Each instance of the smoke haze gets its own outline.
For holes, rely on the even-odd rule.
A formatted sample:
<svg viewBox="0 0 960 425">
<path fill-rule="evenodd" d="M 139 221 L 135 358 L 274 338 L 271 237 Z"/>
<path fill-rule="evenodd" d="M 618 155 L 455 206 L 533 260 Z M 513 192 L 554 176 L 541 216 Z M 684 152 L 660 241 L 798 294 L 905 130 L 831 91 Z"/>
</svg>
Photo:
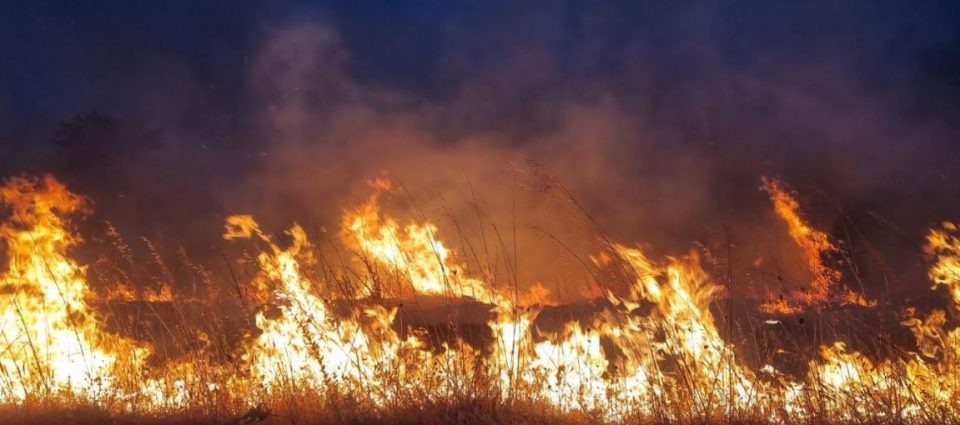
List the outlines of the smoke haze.
<svg viewBox="0 0 960 425">
<path fill-rule="evenodd" d="M 254 213 L 275 233 L 295 222 L 336 232 L 342 211 L 366 197 L 368 179 L 386 176 L 405 189 L 393 199 L 398 214 L 412 220 L 422 214 L 441 225 L 441 238 L 453 241 L 458 233 L 516 258 L 523 283 L 586 277 L 578 262 L 593 253 L 597 224 L 616 241 L 647 244 L 657 255 L 681 253 L 698 246 L 734 263 L 734 280 L 753 282 L 750 269 L 758 260 L 787 287 L 805 279 L 796 252 L 758 183 L 761 175 L 779 176 L 798 191 L 809 220 L 843 242 L 855 261 L 882 266 L 863 272 L 871 297 L 882 296 L 884 278 L 905 282 L 895 290 L 908 294 L 927 289 L 917 243 L 928 226 L 960 216 L 956 141 L 960 108 L 960 28 L 950 2 L 843 4 L 816 2 L 790 6 L 759 1 L 670 3 L 604 2 L 418 2 L 414 5 L 370 2 L 223 2 L 194 5 L 97 2 L 67 6 L 25 1 L 0 20 L 5 36 L 0 51 L 10 64 L 0 71 L 0 135 L 5 175 L 50 171 L 95 200 L 97 212 L 133 238 L 143 236 L 206 256 L 219 239 L 224 216 L 234 213 Z M 502 232 L 503 243 L 483 232 Z"/>
</svg>

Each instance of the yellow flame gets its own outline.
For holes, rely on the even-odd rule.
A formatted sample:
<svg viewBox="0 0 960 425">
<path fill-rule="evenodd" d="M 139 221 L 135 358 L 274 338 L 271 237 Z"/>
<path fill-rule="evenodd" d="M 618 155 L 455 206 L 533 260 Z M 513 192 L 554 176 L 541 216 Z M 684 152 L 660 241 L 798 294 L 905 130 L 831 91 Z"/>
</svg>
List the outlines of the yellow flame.
<svg viewBox="0 0 960 425">
<path fill-rule="evenodd" d="M 585 411 L 606 422 L 638 418 L 663 422 L 707 422 L 730 418 L 784 422 L 831 420 L 850 422 L 933 422 L 957 419 L 960 388 L 960 329 L 947 330 L 947 314 L 935 310 L 922 319 L 911 314 L 902 322 L 915 336 L 918 349 L 875 360 L 839 341 L 820 348 L 804 376 L 794 377 L 767 364 L 754 371 L 738 358 L 737 346 L 722 336 L 711 308 L 722 289 L 701 266 L 699 252 L 657 259 L 634 247 L 616 244 L 592 258 L 598 265 L 618 264 L 632 279 L 627 295 L 609 293 L 600 314 L 563 323 L 561 332 L 545 332 L 538 327 L 542 307 L 519 306 L 481 278 L 475 277 L 439 239 L 437 227 L 428 222 L 402 224 L 382 211 L 377 196 L 392 187 L 387 180 L 374 181 L 374 195 L 343 216 L 343 235 L 367 260 L 399 271 L 417 293 L 471 298 L 490 305 L 489 337 L 473 347 L 456 333 L 408 327 L 399 319 L 398 308 L 351 294 L 323 293 L 324 276 L 308 272 L 319 261 L 305 231 L 297 224 L 288 229 L 289 245 L 274 239 L 248 214 L 227 217 L 223 238 L 250 241 L 257 250 L 254 301 L 256 332 L 240 342 L 238 362 L 216 363 L 198 352 L 197 358 L 153 366 L 144 361 L 150 350 L 108 333 L 84 299 L 91 295 L 84 280 L 85 270 L 66 255 L 80 239 L 68 231 L 70 215 L 84 210 L 84 201 L 51 178 L 40 180 L 18 178 L 0 188 L 0 200 L 10 210 L 9 219 L 0 224 L 0 234 L 7 243 L 8 269 L 0 279 L 3 348 L 0 352 L 0 402 L 13 403 L 65 393 L 121 409 L 163 412 L 209 406 L 249 406 L 268 401 L 280 406 L 298 395 L 311 394 L 322 400 L 349 400 L 349 408 L 362 410 L 459 400 L 482 394 L 502 400 L 522 400 L 545 404 L 559 411 Z M 830 288 L 840 277 L 821 261 L 825 250 L 835 249 L 825 234 L 810 227 L 798 215 L 796 201 L 767 179 L 775 206 L 804 252 L 812 271 L 819 269 L 830 300 L 837 299 Z M 957 227 L 949 223 L 929 233 L 927 252 L 936 258 L 929 278 L 950 290 L 955 305 L 960 306 L 958 270 L 960 251 Z M 144 302 L 177 302 L 167 284 Z M 134 293 L 125 284 L 117 285 L 116 300 L 126 300 Z M 545 298 L 545 284 L 533 285 L 529 301 Z"/>
<path fill-rule="evenodd" d="M 0 278 L 0 337 L 3 348 L 0 352 L 0 375 L 4 385 L 0 385 L 0 399 L 23 399 L 33 394 L 62 393 L 93 399 L 112 390 L 119 352 L 144 356 L 144 350 L 133 350 L 129 342 L 104 333 L 101 325 L 86 303 L 89 293 L 85 280 L 85 269 L 67 257 L 67 250 L 79 242 L 79 238 L 68 231 L 68 216 L 85 211 L 86 204 L 83 198 L 70 192 L 50 176 L 41 179 L 11 178 L 0 190 L 0 202 L 10 210 L 9 219 L 0 224 L 0 235 L 7 244 L 8 270 Z"/>
<path fill-rule="evenodd" d="M 402 227 L 397 220 L 380 212 L 379 195 L 392 186 L 378 179 L 373 192 L 366 202 L 344 214 L 343 221 L 344 230 L 348 240 L 355 242 L 363 253 L 406 275 L 417 293 L 428 295 L 448 295 L 456 297 L 470 297 L 482 302 L 501 305 L 508 305 L 508 300 L 481 280 L 466 276 L 465 267 L 452 261 L 452 252 L 437 238 L 438 228 L 430 222 L 408 224 Z"/>
<path fill-rule="evenodd" d="M 945 222 L 940 229 L 931 229 L 927 236 L 926 251 L 937 257 L 937 261 L 931 268 L 929 274 L 930 279 L 936 284 L 946 286 L 950 292 L 955 304 L 960 306 L 960 238 L 958 238 L 958 227 L 953 223 Z"/>
</svg>

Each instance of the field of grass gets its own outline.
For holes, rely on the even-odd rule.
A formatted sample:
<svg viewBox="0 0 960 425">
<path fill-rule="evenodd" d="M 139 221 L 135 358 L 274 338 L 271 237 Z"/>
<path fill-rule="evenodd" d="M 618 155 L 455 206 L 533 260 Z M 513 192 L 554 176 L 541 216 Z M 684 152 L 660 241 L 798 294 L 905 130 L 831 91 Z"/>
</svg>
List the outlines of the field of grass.
<svg viewBox="0 0 960 425">
<path fill-rule="evenodd" d="M 8 266 L 0 287 L 3 346 L 0 352 L 0 423 L 71 424 L 100 423 L 135 424 L 205 423 L 364 424 L 831 423 L 959 423 L 960 413 L 960 334 L 945 311 L 936 310 L 882 323 L 875 303 L 840 287 L 841 272 L 827 261 L 834 246 L 827 235 L 808 226 L 785 191 L 772 197 L 806 257 L 819 292 L 789 294 L 774 304 L 763 300 L 737 307 L 704 264 L 710 254 L 705 248 L 654 260 L 643 249 L 603 240 L 588 266 L 595 279 L 620 280 L 624 290 L 565 304 L 525 301 L 509 258 L 501 263 L 505 273 L 490 272 L 490 258 L 455 256 L 429 220 L 402 224 L 379 208 L 379 192 L 345 215 L 338 261 L 318 248 L 297 224 L 280 237 L 264 231 L 252 216 L 230 216 L 223 237 L 245 248 L 217 270 L 180 255 L 173 264 L 146 242 L 153 260 L 134 260 L 119 237 L 114 241 L 118 255 L 85 268 L 69 255 L 80 240 L 70 229 L 70 216 L 82 210 L 84 200 L 50 178 L 11 180 L 0 194 L 12 213 L 0 230 L 7 243 Z M 928 235 L 932 281 L 960 293 L 960 240 L 956 226 L 947 224 Z M 110 283 L 156 273 L 161 285 L 148 291 Z M 185 273 L 201 288 L 188 295 L 162 285 Z M 819 323 L 808 326 L 794 310 L 804 308 Z M 756 310 L 783 309 L 758 316 Z"/>
</svg>

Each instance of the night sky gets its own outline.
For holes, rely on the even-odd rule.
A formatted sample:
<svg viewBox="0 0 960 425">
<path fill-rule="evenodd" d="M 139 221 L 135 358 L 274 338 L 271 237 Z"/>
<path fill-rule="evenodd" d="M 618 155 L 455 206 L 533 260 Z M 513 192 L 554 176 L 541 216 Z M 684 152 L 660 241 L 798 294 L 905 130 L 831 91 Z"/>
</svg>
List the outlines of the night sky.
<svg viewBox="0 0 960 425">
<path fill-rule="evenodd" d="M 356 194 L 366 178 L 387 171 L 430 198 L 447 194 L 469 176 L 496 199 L 504 172 L 519 160 L 535 163 L 564 182 L 615 235 L 657 242 L 669 251 L 709 237 L 723 219 L 746 234 L 766 199 L 757 189 L 760 174 L 779 175 L 806 196 L 817 223 L 835 233 L 854 222 L 873 242 L 915 250 L 923 229 L 942 220 L 960 218 L 960 6 L 951 1 L 785 1 L 359 1 L 321 2 L 218 0 L 214 1 L 5 1 L 0 9 L 0 162 L 3 175 L 51 172 L 88 196 L 120 226 L 153 235 L 208 232 L 211 240 L 224 214 L 249 211 L 271 218 L 277 229 L 310 213 L 334 224 L 342 201 Z"/>
<path fill-rule="evenodd" d="M 877 121 L 917 121 L 916 125 L 949 126 L 956 113 L 960 39 L 957 8 L 953 2 L 802 2 L 798 4 L 759 1 L 623 2 L 424 1 L 404 2 L 264 2 L 239 0 L 191 2 L 63 1 L 5 2 L 0 22 L 2 136 L 7 144 L 37 144 L 50 137 L 52 126 L 76 113 L 93 109 L 159 127 L 178 129 L 202 138 L 214 133 L 236 140 L 264 99 L 251 91 L 253 68 L 266 43 L 286 26 L 320 25 L 337 38 L 346 77 L 365 87 L 396 91 L 416 102 L 448 106 L 472 86 L 483 85 L 496 94 L 497 107 L 508 108 L 604 93 L 636 108 L 636 114 L 655 114 L 657 120 L 687 122 L 693 108 L 716 127 L 770 113 L 777 93 L 793 93 L 818 111 L 876 108 Z M 781 131 L 820 133 L 830 124 L 806 123 L 805 128 Z M 491 116 L 482 126 L 499 126 Z"/>
</svg>

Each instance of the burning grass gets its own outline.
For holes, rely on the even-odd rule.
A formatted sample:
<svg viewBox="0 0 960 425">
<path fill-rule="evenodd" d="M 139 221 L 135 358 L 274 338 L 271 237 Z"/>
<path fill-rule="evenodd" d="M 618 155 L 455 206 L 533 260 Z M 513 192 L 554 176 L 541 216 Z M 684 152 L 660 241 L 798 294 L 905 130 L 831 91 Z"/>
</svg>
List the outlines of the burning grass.
<svg viewBox="0 0 960 425">
<path fill-rule="evenodd" d="M 110 294 L 96 294 L 87 283 L 87 269 L 68 257 L 68 250 L 82 241 L 69 230 L 70 219 L 85 209 L 86 201 L 53 179 L 11 178 L 0 192 L 0 199 L 10 212 L 0 231 L 7 244 L 8 269 L 0 279 L 0 397 L 4 418 L 21 423 L 255 423 L 465 423 L 790 422 L 944 423 L 960 421 L 960 331 L 950 329 L 945 312 L 906 318 L 902 324 L 916 343 L 888 350 L 885 356 L 854 350 L 843 339 L 821 347 L 796 371 L 784 371 L 769 363 L 750 365 L 713 316 L 724 290 L 702 266 L 703 249 L 657 260 L 634 246 L 605 242 L 590 266 L 629 278 L 626 294 L 606 293 L 574 318 L 552 313 L 562 309 L 528 302 L 544 295 L 521 296 L 512 261 L 504 260 L 505 274 L 469 268 L 428 220 L 404 223 L 382 210 L 379 197 L 392 189 L 386 181 L 376 181 L 366 202 L 345 212 L 339 239 L 351 255 L 335 263 L 321 256 L 302 227 L 294 224 L 282 238 L 266 233 L 252 216 L 238 215 L 226 219 L 224 238 L 253 250 L 246 272 L 215 275 L 199 265 L 189 264 L 207 283 L 206 296 L 187 300 L 164 288 L 138 293 L 121 280 Z M 868 310 L 877 304 L 840 285 L 840 273 L 824 261 L 825 252 L 838 250 L 827 235 L 803 221 L 795 198 L 776 181 L 764 179 L 763 186 L 805 257 L 816 291 L 788 296 L 780 305 L 764 303 L 760 311 L 790 315 L 801 308 L 851 305 Z M 935 284 L 948 286 L 960 307 L 960 246 L 955 225 L 929 231 L 927 252 L 935 262 L 929 275 Z M 433 320 L 411 320 L 416 309 L 396 299 L 412 292 L 417 300 L 441 300 L 421 310 L 451 312 Z M 107 322 L 102 304 L 111 306 L 113 324 Z"/>
</svg>

